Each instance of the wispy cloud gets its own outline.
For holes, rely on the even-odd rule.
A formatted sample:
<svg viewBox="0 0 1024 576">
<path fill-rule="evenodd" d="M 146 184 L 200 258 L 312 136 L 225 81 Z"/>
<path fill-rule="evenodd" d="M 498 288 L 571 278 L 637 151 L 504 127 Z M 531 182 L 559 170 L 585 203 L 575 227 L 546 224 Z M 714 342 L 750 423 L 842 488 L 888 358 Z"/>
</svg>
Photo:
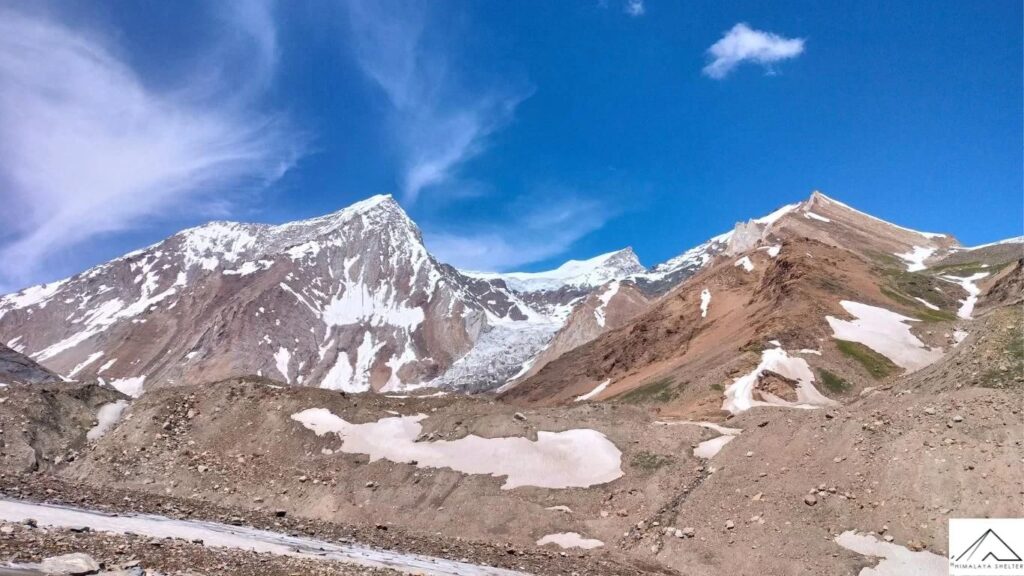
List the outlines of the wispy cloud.
<svg viewBox="0 0 1024 576">
<path fill-rule="evenodd" d="M 426 42 L 425 29 L 428 18 L 425 4 L 376 0 L 352 0 L 348 5 L 356 58 L 361 68 L 386 94 L 391 108 L 391 123 L 403 162 L 402 197 L 413 203 L 424 189 L 449 180 L 460 165 L 480 152 L 491 134 L 505 126 L 511 119 L 518 104 L 532 93 L 532 87 L 499 83 L 477 90 L 465 87 L 443 46 Z"/>
<path fill-rule="evenodd" d="M 738 23 L 707 50 L 711 62 L 703 68 L 704 74 L 715 79 L 725 78 L 736 66 L 745 61 L 759 64 L 771 70 L 770 65 L 781 60 L 794 58 L 804 51 L 804 40 L 787 38 L 773 33 L 753 29 L 744 23 Z"/>
<path fill-rule="evenodd" d="M 644 0 L 626 0 L 624 8 L 627 15 L 634 17 L 638 17 L 644 15 L 646 10 L 645 7 Z"/>
<path fill-rule="evenodd" d="M 0 8 L 0 200 L 5 204 L 0 213 L 0 262 L 0 283 L 12 287 L 31 281 L 53 253 L 68 250 L 99 235 L 127 230 L 169 212 L 198 212 L 224 203 L 224 190 L 257 187 L 280 177 L 302 153 L 295 134 L 281 117 L 255 113 L 240 94 L 255 93 L 269 80 L 277 53 L 276 37 L 265 1 L 236 4 L 225 17 L 232 26 L 232 43 L 208 49 L 203 60 L 214 65 L 163 91 L 154 91 L 109 43 L 87 31 L 65 24 L 52 16 L 8 7 Z M 227 58 L 246 58 L 251 73 L 248 81 L 225 78 L 218 66 L 228 64 Z"/>
<path fill-rule="evenodd" d="M 507 212 L 511 215 L 499 224 L 460 233 L 427 230 L 425 237 L 426 245 L 439 260 L 465 270 L 490 271 L 504 271 L 564 254 L 577 240 L 602 227 L 615 213 L 605 203 L 571 194 L 563 194 L 555 199 L 551 195 L 533 196 L 520 200 Z"/>
</svg>

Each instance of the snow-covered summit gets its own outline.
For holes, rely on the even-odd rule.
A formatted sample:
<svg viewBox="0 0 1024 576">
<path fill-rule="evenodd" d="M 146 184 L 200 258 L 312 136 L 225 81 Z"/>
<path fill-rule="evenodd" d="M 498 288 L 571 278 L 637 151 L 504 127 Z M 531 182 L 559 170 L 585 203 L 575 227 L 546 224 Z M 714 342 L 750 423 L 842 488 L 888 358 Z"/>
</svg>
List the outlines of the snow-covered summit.
<svg viewBox="0 0 1024 576">
<path fill-rule="evenodd" d="M 590 288 L 600 286 L 610 281 L 620 279 L 646 271 L 630 246 L 624 249 L 599 255 L 585 260 L 569 260 L 557 268 L 551 270 L 538 272 L 512 272 L 502 273 L 463 271 L 466 276 L 488 280 L 503 279 L 508 287 L 518 292 L 534 292 L 559 290 L 564 287 L 575 287 Z"/>
</svg>

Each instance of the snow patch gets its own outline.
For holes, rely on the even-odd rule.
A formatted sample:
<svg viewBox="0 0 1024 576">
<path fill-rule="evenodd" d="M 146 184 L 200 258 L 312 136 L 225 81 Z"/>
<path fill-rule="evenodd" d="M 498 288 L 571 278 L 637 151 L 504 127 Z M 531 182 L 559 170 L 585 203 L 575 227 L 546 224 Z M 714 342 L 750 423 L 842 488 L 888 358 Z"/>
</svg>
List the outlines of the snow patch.
<svg viewBox="0 0 1024 576">
<path fill-rule="evenodd" d="M 941 308 L 937 306 L 920 297 L 915 297 L 915 301 L 916 300 L 928 308 L 937 311 Z"/>
<path fill-rule="evenodd" d="M 725 398 L 722 408 L 734 414 L 748 410 L 755 406 L 778 406 L 798 408 L 811 408 L 835 405 L 836 402 L 822 395 L 814 386 L 814 376 L 806 360 L 789 356 L 782 348 L 770 348 L 762 351 L 761 361 L 753 371 L 736 379 L 725 391 Z M 764 401 L 754 400 L 753 396 L 755 388 L 760 378 L 767 370 L 797 382 L 796 392 L 797 402 L 790 402 L 764 391 L 760 391 L 761 396 L 768 399 Z"/>
<path fill-rule="evenodd" d="M 352 424 L 322 408 L 312 408 L 294 414 L 290 417 L 319 436 L 330 433 L 338 434 L 343 443 L 339 451 L 350 454 L 368 454 L 371 462 L 380 459 L 411 464 L 421 468 L 448 468 L 467 474 L 484 474 L 507 477 L 501 489 L 529 486 L 548 488 L 588 487 L 609 482 L 622 476 L 621 451 L 601 433 L 590 429 L 572 429 L 561 432 L 538 431 L 536 442 L 520 437 L 487 438 L 471 435 L 452 441 L 417 442 L 425 415 L 390 417 L 362 424 Z"/>
<path fill-rule="evenodd" d="M 914 371 L 932 363 L 941 357 L 944 352 L 940 349 L 930 349 L 911 332 L 909 323 L 917 321 L 886 309 L 850 301 L 841 301 L 840 305 L 855 318 L 849 321 L 826 315 L 826 319 L 833 331 L 833 338 L 856 342 L 864 345 L 887 358 L 897 365 L 909 371 Z"/>
<path fill-rule="evenodd" d="M 84 361 L 75 366 L 72 371 L 67 374 L 67 378 L 72 379 L 79 372 L 84 368 L 92 363 L 104 355 L 104 351 L 99 351 L 101 352 L 96 352 L 87 357 Z"/>
<path fill-rule="evenodd" d="M 97 424 L 90 429 L 86 435 L 88 441 L 96 441 L 106 434 L 120 419 L 124 410 L 128 407 L 129 403 L 125 400 L 119 400 L 114 402 L 105 404 L 99 408 L 96 418 Z"/>
<path fill-rule="evenodd" d="M 274 355 L 276 366 L 279 372 L 283 377 L 286 383 L 291 383 L 288 369 L 291 357 L 291 352 L 287 349 L 283 347 L 280 347 Z"/>
<path fill-rule="evenodd" d="M 608 379 L 601 383 L 596 386 L 590 392 L 576 397 L 574 401 L 577 402 L 586 401 L 591 399 L 597 396 L 607 388 L 611 381 L 612 380 Z"/>
<path fill-rule="evenodd" d="M 107 384 L 124 394 L 133 398 L 139 397 L 143 391 L 145 376 L 120 378 L 110 380 Z"/>
<path fill-rule="evenodd" d="M 932 255 L 936 250 L 936 248 L 918 246 L 914 246 L 911 251 L 904 253 L 894 255 L 904 260 L 907 264 L 907 272 L 913 272 L 920 271 L 927 268 L 924 261 Z"/>
<path fill-rule="evenodd" d="M 710 291 L 706 287 L 701 291 L 700 300 L 701 317 L 706 318 L 708 310 L 709 305 L 711 300 L 711 295 Z"/>
<path fill-rule="evenodd" d="M 957 313 L 960 318 L 971 319 L 973 315 L 973 310 L 980 294 L 981 290 L 974 282 L 990 275 L 986 272 L 980 272 L 968 277 L 960 277 L 947 275 L 939 277 L 945 280 L 958 284 L 966 291 L 968 295 L 966 299 L 960 301 L 961 305 Z"/>
<path fill-rule="evenodd" d="M 550 544 L 555 544 L 564 549 L 573 548 L 591 549 L 603 546 L 604 542 L 594 539 L 587 539 L 574 532 L 562 533 L 549 534 L 544 536 L 535 543 L 539 546 Z"/>
<path fill-rule="evenodd" d="M 860 534 L 851 530 L 842 533 L 835 538 L 835 542 L 844 548 L 862 555 L 881 558 L 877 565 L 861 569 L 858 576 L 945 576 L 950 568 L 947 558 L 925 551 L 912 551 L 900 545 L 879 540 L 874 535 Z"/>
<path fill-rule="evenodd" d="M 751 272 L 754 270 L 754 266 L 752 262 L 748 256 L 744 256 L 735 262 L 734 266 L 738 267 L 742 267 L 746 272 Z"/>
<path fill-rule="evenodd" d="M 606 320 L 605 310 L 610 301 L 618 292 L 621 284 L 616 280 L 609 284 L 601 294 L 599 297 L 599 304 L 594 310 L 594 315 L 597 322 L 600 327 L 604 327 Z"/>
<path fill-rule="evenodd" d="M 803 213 L 806 218 L 816 220 L 827 223 L 831 223 L 831 220 L 815 213 L 813 211 L 808 210 Z"/>
</svg>

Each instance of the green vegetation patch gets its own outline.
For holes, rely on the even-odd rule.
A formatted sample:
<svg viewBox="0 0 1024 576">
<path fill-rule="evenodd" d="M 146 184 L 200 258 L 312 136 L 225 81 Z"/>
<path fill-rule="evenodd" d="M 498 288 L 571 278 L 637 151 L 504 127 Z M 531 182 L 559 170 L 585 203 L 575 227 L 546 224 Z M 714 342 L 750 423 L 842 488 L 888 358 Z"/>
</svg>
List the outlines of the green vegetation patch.
<svg viewBox="0 0 1024 576">
<path fill-rule="evenodd" d="M 934 310 L 927 307 L 915 298 L 920 298 L 941 307 L 952 307 L 955 303 L 949 301 L 950 297 L 935 291 L 935 286 L 940 281 L 927 274 L 901 271 L 886 270 L 886 276 L 890 285 L 880 287 L 881 292 L 888 298 L 913 310 L 913 315 L 920 320 L 928 322 L 947 321 L 952 321 L 956 319 L 955 312 L 946 309 Z"/>
<path fill-rule="evenodd" d="M 819 381 L 830 391 L 836 393 L 846 393 L 853 387 L 850 383 L 841 377 L 824 368 L 818 368 Z"/>
<path fill-rule="evenodd" d="M 993 275 L 1006 266 L 1013 263 L 1014 259 L 1009 261 L 995 264 L 986 265 L 984 262 L 971 262 L 959 264 L 951 264 L 928 269 L 937 274 L 964 277 L 973 275 L 977 273 L 986 272 Z"/>
<path fill-rule="evenodd" d="M 640 451 L 634 455 L 631 461 L 632 466 L 639 469 L 650 472 L 671 464 L 674 460 L 672 456 L 656 454 L 646 451 Z"/>
<path fill-rule="evenodd" d="M 836 339 L 837 348 L 844 354 L 860 363 L 874 378 L 879 379 L 886 377 L 898 371 L 900 369 L 887 358 L 862 344 L 855 342 Z"/>
<path fill-rule="evenodd" d="M 678 387 L 674 386 L 674 377 L 663 377 L 648 383 L 643 384 L 639 387 L 623 394 L 618 398 L 622 401 L 630 403 L 639 403 L 668 402 L 676 398 L 679 394 Z"/>
</svg>

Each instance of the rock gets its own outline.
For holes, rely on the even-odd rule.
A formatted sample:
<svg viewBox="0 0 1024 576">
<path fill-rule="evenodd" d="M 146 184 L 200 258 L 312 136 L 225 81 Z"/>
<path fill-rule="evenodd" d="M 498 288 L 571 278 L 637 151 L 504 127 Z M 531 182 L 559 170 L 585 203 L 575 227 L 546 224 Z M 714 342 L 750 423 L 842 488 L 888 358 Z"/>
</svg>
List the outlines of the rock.
<svg viewBox="0 0 1024 576">
<path fill-rule="evenodd" d="M 286 510 L 280 509 L 274 511 L 275 518 L 276 517 L 281 518 L 285 517 L 287 513 Z"/>
<path fill-rule="evenodd" d="M 952 421 L 958 423 L 963 421 L 964 419 L 963 417 L 959 415 L 955 415 L 954 417 L 953 415 Z"/>
<path fill-rule="evenodd" d="M 929 407 L 924 409 L 924 413 L 930 415 L 934 415 L 936 412 L 937 411 L 933 408 Z"/>
<path fill-rule="evenodd" d="M 97 572 L 100 568 L 99 564 L 91 557 L 82 553 L 73 553 L 60 556 L 52 557 L 44 559 L 39 565 L 42 572 L 48 575 L 61 576 L 70 576 L 83 575 Z"/>
<path fill-rule="evenodd" d="M 883 537 L 886 542 L 892 542 L 894 541 L 894 537 L 892 535 L 888 534 L 887 534 Z"/>
<path fill-rule="evenodd" d="M 804 497 L 804 503 L 809 506 L 813 506 L 817 504 L 817 498 L 813 494 L 809 494 Z"/>
<path fill-rule="evenodd" d="M 735 525 L 733 521 L 731 520 L 727 520 L 725 524 L 725 529 L 730 530 L 734 529 Z"/>
<path fill-rule="evenodd" d="M 684 527 L 682 531 L 683 535 L 687 538 L 693 538 L 695 535 L 695 528 L 691 527 Z"/>
<path fill-rule="evenodd" d="M 674 532 L 675 537 L 678 538 L 684 538 L 686 533 L 682 530 L 676 529 Z"/>
<path fill-rule="evenodd" d="M 516 420 L 522 421 L 526 421 L 527 419 L 525 415 L 520 412 L 516 412 L 515 414 L 514 412 L 513 418 Z"/>
</svg>

